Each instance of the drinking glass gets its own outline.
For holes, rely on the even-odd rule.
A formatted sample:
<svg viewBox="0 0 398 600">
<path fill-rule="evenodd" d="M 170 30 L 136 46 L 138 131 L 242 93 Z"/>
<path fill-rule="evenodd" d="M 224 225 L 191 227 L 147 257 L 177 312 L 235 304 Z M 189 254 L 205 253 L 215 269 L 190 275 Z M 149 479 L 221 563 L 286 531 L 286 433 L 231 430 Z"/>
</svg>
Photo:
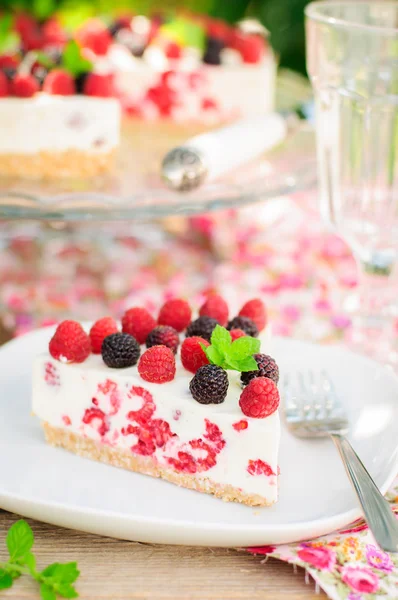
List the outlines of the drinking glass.
<svg viewBox="0 0 398 600">
<path fill-rule="evenodd" d="M 350 246 L 357 260 L 359 271 L 359 282 L 356 306 L 353 316 L 352 341 L 366 351 L 378 355 L 387 349 L 390 359 L 396 358 L 391 348 L 392 320 L 398 290 L 394 271 L 398 248 L 398 2 L 380 1 L 367 2 L 357 1 L 326 1 L 310 3 L 306 8 L 307 67 L 315 95 L 317 149 L 321 211 L 324 218 Z"/>
</svg>

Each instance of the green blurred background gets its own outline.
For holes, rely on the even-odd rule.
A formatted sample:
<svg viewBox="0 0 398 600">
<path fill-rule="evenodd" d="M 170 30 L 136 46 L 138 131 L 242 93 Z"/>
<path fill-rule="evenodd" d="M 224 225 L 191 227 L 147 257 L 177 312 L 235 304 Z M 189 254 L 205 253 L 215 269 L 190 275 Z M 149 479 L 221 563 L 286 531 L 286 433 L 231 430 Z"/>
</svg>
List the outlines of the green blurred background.
<svg viewBox="0 0 398 600">
<path fill-rule="evenodd" d="M 5 9 L 19 9 L 32 11 L 39 19 L 44 19 L 58 9 L 72 11 L 89 16 L 98 13 L 121 11 L 127 9 L 141 14 L 146 14 L 162 10 L 183 7 L 198 12 L 206 13 L 232 23 L 246 16 L 256 16 L 270 31 L 272 44 L 279 57 L 280 65 L 302 73 L 305 72 L 304 25 L 303 12 L 308 0 L 166 0 L 0 0 L 0 8 Z"/>
</svg>

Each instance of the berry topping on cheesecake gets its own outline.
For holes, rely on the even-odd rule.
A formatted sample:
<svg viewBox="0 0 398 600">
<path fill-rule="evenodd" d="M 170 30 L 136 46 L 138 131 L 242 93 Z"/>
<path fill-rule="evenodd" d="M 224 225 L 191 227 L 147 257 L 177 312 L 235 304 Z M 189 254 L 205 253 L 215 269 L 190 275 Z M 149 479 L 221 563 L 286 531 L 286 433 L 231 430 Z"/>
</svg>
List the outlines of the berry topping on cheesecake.
<svg viewBox="0 0 398 600">
<path fill-rule="evenodd" d="M 152 330 L 148 335 L 146 340 L 146 344 L 147 348 L 158 345 L 162 345 L 166 346 L 172 350 L 175 355 L 179 345 L 179 336 L 177 331 L 172 327 L 165 325 L 159 325 Z"/>
<path fill-rule="evenodd" d="M 280 431 L 279 417 L 278 366 L 264 350 L 268 350 L 269 336 L 261 333 L 258 339 L 241 330 L 236 337 L 216 320 L 215 316 L 225 324 L 229 311 L 223 299 L 213 294 L 199 310 L 212 313 L 213 317 L 203 314 L 192 320 L 192 309 L 184 299 L 168 300 L 161 309 L 158 320 L 144 308 L 134 306 L 123 315 L 121 327 L 111 316 L 95 321 L 87 334 L 80 323 L 68 320 L 60 324 L 49 341 L 49 349 L 35 360 L 33 382 L 33 411 L 42 420 L 47 441 L 77 454 L 137 472 L 164 479 L 173 483 L 227 500 L 262 506 L 274 503 L 277 499 L 278 452 Z M 188 335 L 198 329 L 205 335 Z M 239 316 L 235 319 L 247 319 L 255 326 L 249 317 Z"/>
<path fill-rule="evenodd" d="M 120 369 L 133 366 L 137 363 L 141 353 L 140 345 L 134 337 L 126 333 L 117 332 L 109 335 L 103 340 L 101 351 L 104 362 L 108 367 Z"/>
</svg>

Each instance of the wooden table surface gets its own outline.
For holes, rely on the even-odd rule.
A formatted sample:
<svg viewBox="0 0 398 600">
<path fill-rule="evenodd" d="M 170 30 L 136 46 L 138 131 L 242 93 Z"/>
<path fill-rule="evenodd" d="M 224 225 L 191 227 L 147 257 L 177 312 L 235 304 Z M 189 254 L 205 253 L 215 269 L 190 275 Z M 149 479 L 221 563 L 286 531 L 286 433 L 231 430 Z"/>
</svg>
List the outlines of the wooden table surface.
<svg viewBox="0 0 398 600">
<path fill-rule="evenodd" d="M 270 558 L 262 564 L 263 557 L 257 557 L 231 549 L 168 546 L 133 543 L 90 535 L 28 520 L 35 534 L 34 549 L 39 567 L 43 568 L 52 562 L 66 562 L 76 560 L 81 572 L 77 585 L 81 600 L 178 600 L 182 599 L 225 600 L 257 599 L 270 600 L 324 600 L 327 596 L 322 592 L 316 595 L 313 581 L 306 585 L 304 571 L 300 568 L 295 575 L 292 566 Z M 20 577 L 11 589 L 0 592 L 1 598 L 11 598 L 21 600 L 37 600 L 39 596 L 36 584 L 25 577 Z M 0 562 L 6 558 L 5 537 L 7 529 L 18 517 L 0 510 Z"/>
</svg>

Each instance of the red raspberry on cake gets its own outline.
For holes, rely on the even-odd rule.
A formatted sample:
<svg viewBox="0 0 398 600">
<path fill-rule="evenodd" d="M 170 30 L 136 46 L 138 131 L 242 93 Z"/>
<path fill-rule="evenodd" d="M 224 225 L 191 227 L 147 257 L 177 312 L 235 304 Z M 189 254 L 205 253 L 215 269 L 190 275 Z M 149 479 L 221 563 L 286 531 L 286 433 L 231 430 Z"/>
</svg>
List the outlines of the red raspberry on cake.
<svg viewBox="0 0 398 600">
<path fill-rule="evenodd" d="M 149 334 L 156 326 L 156 321 L 145 308 L 134 307 L 126 311 L 122 318 L 122 328 L 123 332 L 132 335 L 140 344 L 144 344 Z"/>
<path fill-rule="evenodd" d="M 148 382 L 162 384 L 173 380 L 176 373 L 176 366 L 174 354 L 170 348 L 158 345 L 160 346 L 154 346 L 145 351 L 141 357 L 138 364 L 138 372 L 143 379 Z"/>
<path fill-rule="evenodd" d="M 264 304 L 261 299 L 256 298 L 246 302 L 239 312 L 239 316 L 249 318 L 253 321 L 257 328 L 260 333 L 265 327 L 267 322 L 267 318 L 266 309 Z"/>
<path fill-rule="evenodd" d="M 91 345 L 89 336 L 85 332 L 82 327 L 78 322 L 70 320 L 64 320 L 57 328 L 49 344 L 49 351 L 52 357 L 61 362 L 72 363 L 83 363 L 91 353 Z"/>
<path fill-rule="evenodd" d="M 177 59 L 181 58 L 182 52 L 181 48 L 177 43 L 173 42 L 170 42 L 166 45 L 165 50 L 165 54 L 167 58 L 172 59 Z"/>
<path fill-rule="evenodd" d="M 113 76 L 110 74 L 103 74 L 89 73 L 85 81 L 83 90 L 84 94 L 89 96 L 104 97 L 113 97 L 114 93 Z"/>
<path fill-rule="evenodd" d="M 110 317 L 105 317 L 100 319 L 94 323 L 90 330 L 89 335 L 91 343 L 92 352 L 95 354 L 100 354 L 101 352 L 103 340 L 109 335 L 119 332 L 118 327 L 114 319 Z"/>
<path fill-rule="evenodd" d="M 199 312 L 200 316 L 207 316 L 216 319 L 221 326 L 225 327 L 228 321 L 229 311 L 228 306 L 225 300 L 219 294 L 213 294 L 215 295 L 210 295 L 202 306 Z"/>
<path fill-rule="evenodd" d="M 239 404 L 243 413 L 248 417 L 257 418 L 264 418 L 269 416 L 275 412 L 278 408 L 280 399 L 278 389 L 275 383 L 271 379 L 264 377 L 260 377 L 252 380 L 243 391 L 240 397 Z"/>
<path fill-rule="evenodd" d="M 9 88 L 9 84 L 7 78 L 4 73 L 3 74 L 0 70 L 0 97 L 4 97 L 8 96 Z"/>
<path fill-rule="evenodd" d="M 179 332 L 185 330 L 191 321 L 192 312 L 188 302 L 182 299 L 173 299 L 165 302 L 163 306 L 161 307 L 158 319 L 158 323 L 161 325 L 169 325 Z"/>
<path fill-rule="evenodd" d="M 44 81 L 43 87 L 43 91 L 55 95 L 72 95 L 76 93 L 76 88 L 74 80 L 72 76 L 68 72 L 61 69 L 55 69 L 47 75 Z"/>
<path fill-rule="evenodd" d="M 244 62 L 252 64 L 260 62 L 260 61 L 264 54 L 265 47 L 264 40 L 261 36 L 257 35 L 249 35 L 241 33 L 237 33 L 234 38 L 234 48 L 239 51 L 241 55 Z"/>
<path fill-rule="evenodd" d="M 181 361 L 184 368 L 193 373 L 196 373 L 199 368 L 209 363 L 209 361 L 201 345 L 201 344 L 207 347 L 210 345 L 208 341 L 198 336 L 193 336 L 185 339 L 181 347 Z"/>
<path fill-rule="evenodd" d="M 84 48 L 90 49 L 93 53 L 99 56 L 103 56 L 107 54 L 109 48 L 112 42 L 112 38 L 110 33 L 103 23 L 99 20 L 93 19 L 84 24 L 84 25 L 78 32 L 76 36 L 81 46 Z"/>
<path fill-rule="evenodd" d="M 0 69 L 15 69 L 17 68 L 19 63 L 18 59 L 11 55 L 5 54 L 1 56 L 0 57 Z"/>
<path fill-rule="evenodd" d="M 27 74 L 28 75 L 17 74 L 11 81 L 9 85 L 10 95 L 18 97 L 23 97 L 28 98 L 32 96 L 39 91 L 39 86 L 35 78 L 31 75 Z"/>
<path fill-rule="evenodd" d="M 232 341 L 236 341 L 235 340 L 245 336 L 247 335 L 242 329 L 236 328 L 237 329 L 232 329 L 230 332 L 232 340 Z"/>
<path fill-rule="evenodd" d="M 44 41 L 44 46 L 62 46 L 67 42 L 67 37 L 65 32 L 62 26 L 59 21 L 55 18 L 49 18 L 43 25 L 41 29 Z"/>
</svg>

